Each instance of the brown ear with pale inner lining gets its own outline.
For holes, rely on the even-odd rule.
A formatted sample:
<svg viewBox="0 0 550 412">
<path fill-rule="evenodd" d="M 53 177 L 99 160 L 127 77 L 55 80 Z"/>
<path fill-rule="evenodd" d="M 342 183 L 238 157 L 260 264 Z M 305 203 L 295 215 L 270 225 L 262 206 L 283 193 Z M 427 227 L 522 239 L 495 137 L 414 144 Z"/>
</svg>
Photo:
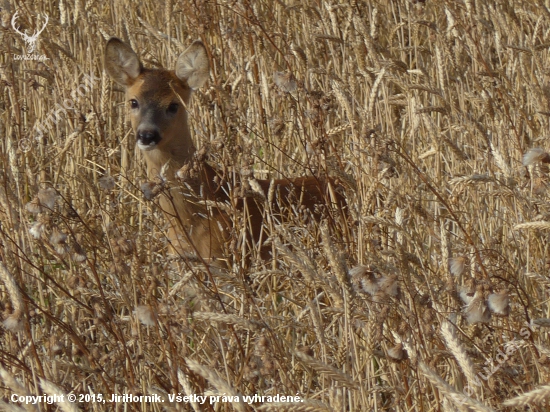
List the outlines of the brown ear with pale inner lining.
<svg viewBox="0 0 550 412">
<path fill-rule="evenodd" d="M 179 56 L 177 62 L 175 72 L 178 78 L 187 82 L 188 86 L 193 89 L 198 89 L 208 80 L 210 67 L 207 53 L 205 47 L 201 41 L 196 41 Z"/>
<path fill-rule="evenodd" d="M 106 45 L 105 50 L 105 68 L 110 77 L 117 83 L 126 87 L 132 84 L 141 72 L 142 70 L 142 65 L 137 55 L 132 49 L 132 48 L 117 38 L 111 38 Z"/>
</svg>

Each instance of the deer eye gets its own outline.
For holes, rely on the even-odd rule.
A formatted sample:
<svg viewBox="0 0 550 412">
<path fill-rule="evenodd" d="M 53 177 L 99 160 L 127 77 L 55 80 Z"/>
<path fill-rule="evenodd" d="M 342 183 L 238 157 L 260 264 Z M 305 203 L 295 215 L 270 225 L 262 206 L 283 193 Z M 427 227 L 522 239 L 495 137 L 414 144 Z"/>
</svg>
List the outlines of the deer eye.
<svg viewBox="0 0 550 412">
<path fill-rule="evenodd" d="M 168 113 L 173 114 L 177 113 L 179 106 L 179 104 L 177 103 L 172 103 L 168 106 L 167 111 Z"/>
<path fill-rule="evenodd" d="M 137 100 L 136 99 L 132 99 L 128 102 L 130 102 L 130 107 L 133 109 L 137 109 L 139 106 L 139 104 Z"/>
</svg>

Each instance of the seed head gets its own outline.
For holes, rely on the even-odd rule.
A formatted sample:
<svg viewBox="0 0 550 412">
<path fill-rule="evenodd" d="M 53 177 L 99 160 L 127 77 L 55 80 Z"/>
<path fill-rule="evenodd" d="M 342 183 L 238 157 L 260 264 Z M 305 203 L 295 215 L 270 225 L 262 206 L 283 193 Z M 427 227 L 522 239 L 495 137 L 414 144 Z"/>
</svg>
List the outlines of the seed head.
<svg viewBox="0 0 550 412">
<path fill-rule="evenodd" d="M 491 313 L 486 305 L 485 300 L 483 296 L 483 287 L 479 285 L 474 296 L 470 303 L 465 307 L 464 312 L 466 319 L 469 324 L 484 323 L 489 323 L 491 318 Z"/>
<path fill-rule="evenodd" d="M 136 307 L 135 313 L 137 318 L 140 322 L 146 326 L 154 326 L 156 321 L 156 316 L 154 312 L 150 306 L 148 305 L 141 305 Z"/>
<path fill-rule="evenodd" d="M 51 210 L 54 208 L 57 197 L 57 195 L 55 189 L 51 188 L 48 188 L 44 189 L 40 189 L 37 196 L 41 205 Z"/>
<path fill-rule="evenodd" d="M 276 85 L 284 92 L 291 93 L 297 89 L 297 83 L 295 77 L 291 73 L 275 72 L 273 75 L 273 79 Z"/>
<path fill-rule="evenodd" d="M 532 165 L 538 162 L 550 163 L 550 155 L 541 148 L 532 148 L 524 155 L 523 160 L 523 165 L 526 166 Z"/>
<path fill-rule="evenodd" d="M 459 276 L 464 272 L 465 268 L 465 258 L 462 256 L 457 257 L 451 258 L 449 263 L 450 265 L 450 270 L 451 274 L 455 276 Z"/>
<path fill-rule="evenodd" d="M 398 343 L 393 347 L 389 349 L 388 348 L 387 354 L 389 359 L 394 362 L 400 362 L 406 359 L 407 357 L 407 353 L 403 348 L 403 347 L 402 343 Z"/>
<path fill-rule="evenodd" d="M 508 316 L 510 312 L 510 301 L 509 296 L 507 290 L 502 290 L 499 292 L 490 294 L 487 301 L 489 309 L 497 316 Z"/>
<path fill-rule="evenodd" d="M 102 190 L 107 191 L 111 191 L 115 186 L 115 180 L 112 176 L 108 175 L 105 175 L 99 179 L 99 185 Z"/>
<path fill-rule="evenodd" d="M 40 239 L 45 231 L 46 228 L 44 223 L 40 222 L 35 222 L 29 230 L 29 233 L 36 239 Z"/>
</svg>

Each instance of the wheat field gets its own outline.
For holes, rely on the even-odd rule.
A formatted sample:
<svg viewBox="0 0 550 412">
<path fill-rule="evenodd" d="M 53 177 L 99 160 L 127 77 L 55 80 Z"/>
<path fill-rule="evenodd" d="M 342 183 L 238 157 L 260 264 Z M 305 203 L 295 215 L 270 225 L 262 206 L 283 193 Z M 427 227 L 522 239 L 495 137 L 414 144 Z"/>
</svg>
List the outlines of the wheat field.
<svg viewBox="0 0 550 412">
<path fill-rule="evenodd" d="M 1 409 L 11 411 L 65 410 L 202 411 L 541 411 L 550 409 L 550 266 L 549 139 L 550 96 L 550 1 L 415 0 L 330 1 L 248 0 L 130 2 L 85 0 L 2 1 L 0 14 L 0 297 L 3 307 L 0 340 Z M 146 66 L 173 68 L 179 54 L 196 38 L 205 42 L 211 63 L 210 82 L 195 93 L 188 110 L 194 142 L 208 154 L 208 161 L 231 176 L 229 190 L 238 197 L 240 181 L 314 175 L 333 175 L 348 205 L 347 219 L 312 220 L 302 208 L 289 209 L 285 220 L 265 219 L 273 260 L 260 260 L 257 248 L 237 241 L 247 225 L 245 211 L 229 209 L 235 237 L 226 247 L 230 270 L 208 267 L 191 259 L 169 257 L 165 234 L 166 222 L 155 199 L 147 200 L 140 187 L 149 181 L 128 120 L 123 90 L 108 78 L 103 67 L 104 43 L 114 35 L 131 45 Z M 22 37 L 39 30 L 48 15 L 47 25 L 35 40 L 34 60 L 24 60 L 31 44 Z M 58 395 L 52 403 L 26 404 L 23 396 Z M 142 401 L 101 402 L 113 394 L 143 396 Z M 80 402 L 66 401 L 74 394 Z"/>
</svg>

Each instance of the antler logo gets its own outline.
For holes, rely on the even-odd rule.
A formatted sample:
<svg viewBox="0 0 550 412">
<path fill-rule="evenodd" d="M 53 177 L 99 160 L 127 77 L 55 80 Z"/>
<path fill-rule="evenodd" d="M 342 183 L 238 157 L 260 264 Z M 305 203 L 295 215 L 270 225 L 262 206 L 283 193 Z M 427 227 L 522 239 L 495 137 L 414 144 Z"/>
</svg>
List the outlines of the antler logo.
<svg viewBox="0 0 550 412">
<path fill-rule="evenodd" d="M 13 16 L 11 22 L 13 28 L 16 32 L 22 36 L 27 46 L 27 51 L 30 55 L 34 52 L 36 45 L 37 40 L 39 35 L 45 28 L 47 24 L 49 19 L 48 15 L 44 15 L 45 17 L 45 21 L 41 29 L 36 32 L 30 36 L 27 33 L 26 29 L 24 33 L 19 30 L 19 26 L 16 28 L 16 22 L 18 15 L 18 10 Z"/>
</svg>

